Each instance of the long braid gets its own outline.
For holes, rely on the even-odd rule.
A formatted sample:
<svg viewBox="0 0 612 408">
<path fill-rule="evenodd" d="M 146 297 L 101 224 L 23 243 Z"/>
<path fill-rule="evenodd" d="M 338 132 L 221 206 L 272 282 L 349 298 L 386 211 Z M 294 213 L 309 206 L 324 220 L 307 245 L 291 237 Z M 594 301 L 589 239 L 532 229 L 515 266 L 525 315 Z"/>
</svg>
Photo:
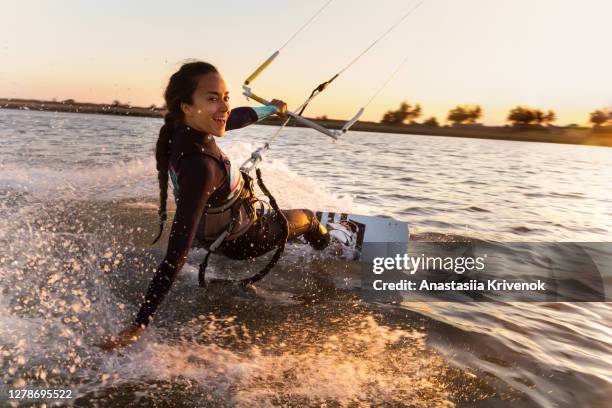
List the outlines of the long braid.
<svg viewBox="0 0 612 408">
<path fill-rule="evenodd" d="M 193 94 L 198 84 L 199 77 L 206 74 L 218 72 L 214 66 L 205 62 L 197 61 L 193 61 L 182 65 L 180 69 L 171 76 L 165 91 L 164 96 L 167 112 L 164 118 L 164 124 L 160 130 L 155 152 L 156 162 L 160 192 L 159 223 L 159 232 L 152 244 L 154 244 L 160 239 L 167 216 L 168 181 L 169 177 L 168 173 L 171 145 L 174 131 L 177 126 L 184 122 L 184 114 L 181 107 L 182 103 L 193 104 Z"/>
<path fill-rule="evenodd" d="M 158 213 L 159 217 L 159 230 L 158 234 L 152 243 L 155 244 L 160 238 L 163 232 L 163 227 L 167 217 L 168 177 L 170 149 L 175 125 L 174 124 L 174 119 L 171 112 L 168 112 L 164 117 L 164 124 L 160 129 L 158 140 L 156 146 L 155 157 L 156 155 L 156 166 L 158 173 L 158 177 L 160 192 L 160 204 Z"/>
</svg>

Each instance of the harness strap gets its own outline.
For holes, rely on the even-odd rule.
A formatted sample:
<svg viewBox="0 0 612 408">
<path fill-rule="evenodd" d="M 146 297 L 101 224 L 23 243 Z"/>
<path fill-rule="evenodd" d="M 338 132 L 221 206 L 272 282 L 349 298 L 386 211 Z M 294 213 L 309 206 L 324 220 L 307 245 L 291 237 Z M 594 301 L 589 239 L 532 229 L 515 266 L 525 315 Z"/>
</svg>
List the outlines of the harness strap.
<svg viewBox="0 0 612 408">
<path fill-rule="evenodd" d="M 216 281 L 235 284 L 245 287 L 257 282 L 265 277 L 278 261 L 284 250 L 289 233 L 289 224 L 286 218 L 278 206 L 276 201 L 263 182 L 260 168 L 256 168 L 258 186 L 269 200 L 271 206 L 276 213 L 281 217 L 284 228 L 284 235 L 276 251 L 264 268 L 252 277 L 239 280 L 214 280 Z M 227 230 L 217 238 L 209 248 L 207 255 L 199 266 L 199 270 L 198 279 L 200 287 L 206 287 L 205 273 L 210 255 L 216 250 L 231 232 L 233 228 L 234 220 L 236 219 L 235 215 L 236 208 L 239 208 L 240 203 L 232 209 L 232 220 Z"/>
<path fill-rule="evenodd" d="M 289 225 L 288 221 L 280 209 L 275 199 L 265 185 L 263 181 L 260 168 L 256 168 L 256 172 L 258 185 L 262 191 L 268 198 L 271 206 L 281 218 L 284 225 L 284 235 L 281 242 L 273 256 L 268 263 L 262 270 L 252 277 L 240 280 L 239 283 L 242 286 L 247 286 L 259 281 L 259 280 L 263 279 L 276 264 L 280 258 L 285 248 L 289 233 Z"/>
<path fill-rule="evenodd" d="M 238 212 L 237 208 L 241 205 L 239 204 L 232 207 L 232 216 L 230 224 L 226 230 L 209 246 L 208 251 L 203 261 L 199 266 L 198 278 L 199 286 L 202 287 L 206 287 L 205 273 L 210 255 L 217 249 L 231 232 L 234 226 L 235 220 L 237 218 Z"/>
</svg>

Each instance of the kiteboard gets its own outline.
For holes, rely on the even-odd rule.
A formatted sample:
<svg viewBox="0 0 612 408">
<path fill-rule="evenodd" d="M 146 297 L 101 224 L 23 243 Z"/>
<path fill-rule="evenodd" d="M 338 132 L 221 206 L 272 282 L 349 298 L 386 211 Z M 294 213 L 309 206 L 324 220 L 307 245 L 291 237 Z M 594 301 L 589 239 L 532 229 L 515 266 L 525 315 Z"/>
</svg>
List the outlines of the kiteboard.
<svg viewBox="0 0 612 408">
<path fill-rule="evenodd" d="M 345 259 L 349 259 L 369 262 L 375 257 L 383 257 L 398 253 L 406 253 L 409 239 L 409 228 L 408 223 L 383 216 L 370 216 L 345 213 L 315 211 L 316 218 L 329 230 L 331 245 L 340 245 Z"/>
</svg>

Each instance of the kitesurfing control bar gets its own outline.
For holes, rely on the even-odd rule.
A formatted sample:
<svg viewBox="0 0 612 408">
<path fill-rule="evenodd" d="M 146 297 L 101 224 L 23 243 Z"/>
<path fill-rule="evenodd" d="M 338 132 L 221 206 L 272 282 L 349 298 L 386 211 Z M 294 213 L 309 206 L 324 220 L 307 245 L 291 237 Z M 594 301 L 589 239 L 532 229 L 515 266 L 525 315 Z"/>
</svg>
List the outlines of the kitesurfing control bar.
<svg viewBox="0 0 612 408">
<path fill-rule="evenodd" d="M 353 125 L 357 122 L 363 113 L 365 108 L 361 107 L 354 117 L 347 121 L 340 131 L 342 134 L 347 132 L 350 128 Z"/>
<path fill-rule="evenodd" d="M 279 54 L 279 51 L 276 51 L 263 63 L 246 79 L 244 83 L 245 85 L 249 85 L 262 71 L 268 67 Z"/>
<path fill-rule="evenodd" d="M 295 113 L 291 112 L 287 112 L 287 115 L 298 122 L 304 125 L 312 128 L 336 140 L 338 139 L 340 132 L 330 130 L 318 124 Z M 243 87 L 244 90 L 243 95 L 250 99 L 256 100 L 258 102 L 264 105 L 268 106 L 272 105 L 269 101 L 253 93 L 250 88 L 245 85 Z"/>
</svg>

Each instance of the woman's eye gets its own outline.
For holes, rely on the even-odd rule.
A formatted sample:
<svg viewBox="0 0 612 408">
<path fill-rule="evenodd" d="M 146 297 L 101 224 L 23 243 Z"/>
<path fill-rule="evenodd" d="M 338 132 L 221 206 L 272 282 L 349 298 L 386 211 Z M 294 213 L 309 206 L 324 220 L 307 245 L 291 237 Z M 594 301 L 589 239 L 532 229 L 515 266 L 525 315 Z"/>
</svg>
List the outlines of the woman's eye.
<svg viewBox="0 0 612 408">
<path fill-rule="evenodd" d="M 230 98 L 229 96 L 226 96 L 224 99 L 225 102 L 229 102 Z"/>
<path fill-rule="evenodd" d="M 215 102 L 219 99 L 215 97 L 211 97 L 210 99 L 209 97 L 209 101 L 214 102 Z"/>
</svg>

